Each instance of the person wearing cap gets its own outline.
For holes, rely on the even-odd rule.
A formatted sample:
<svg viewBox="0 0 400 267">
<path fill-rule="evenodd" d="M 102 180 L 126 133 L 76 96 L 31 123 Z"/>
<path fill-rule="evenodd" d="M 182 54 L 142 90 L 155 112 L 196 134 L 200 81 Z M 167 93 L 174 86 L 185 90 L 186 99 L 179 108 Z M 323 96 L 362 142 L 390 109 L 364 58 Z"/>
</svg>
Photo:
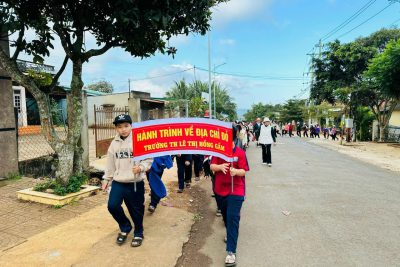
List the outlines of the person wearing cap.
<svg viewBox="0 0 400 267">
<path fill-rule="evenodd" d="M 108 210 L 118 224 L 120 229 L 116 241 L 118 245 L 122 245 L 126 240 L 128 235 L 133 228 L 131 223 L 125 214 L 121 204 L 124 202 L 132 219 L 134 226 L 133 238 L 131 244 L 132 247 L 137 247 L 141 245 L 144 238 L 143 229 L 143 224 L 145 193 L 144 180 L 146 177 L 146 173 L 151 167 L 153 159 L 147 159 L 139 161 L 134 161 L 133 156 L 132 125 L 132 120 L 130 116 L 126 114 L 121 114 L 115 118 L 113 123 L 117 133 L 110 145 L 108 149 L 106 170 L 103 179 L 102 189 L 106 191 L 111 187 L 108 203 Z"/>
<path fill-rule="evenodd" d="M 222 214 L 227 234 L 225 238 L 227 255 L 225 261 L 225 266 L 236 266 L 236 253 L 239 231 L 240 214 L 241 208 L 245 198 L 245 175 L 249 168 L 245 152 L 240 148 L 234 145 L 237 138 L 237 132 L 234 126 L 233 128 L 233 162 L 228 162 L 223 159 L 216 157 L 212 157 L 210 169 L 215 173 L 215 185 L 214 187 L 215 197 Z"/>
<path fill-rule="evenodd" d="M 266 117 L 263 121 L 263 125 L 261 127 L 260 132 L 259 143 L 261 144 L 262 148 L 262 164 L 267 165 L 267 163 L 269 167 L 272 167 L 271 147 L 273 143 L 276 144 L 276 137 L 277 139 L 276 130 L 271 126 L 271 122 L 270 119 Z"/>
</svg>

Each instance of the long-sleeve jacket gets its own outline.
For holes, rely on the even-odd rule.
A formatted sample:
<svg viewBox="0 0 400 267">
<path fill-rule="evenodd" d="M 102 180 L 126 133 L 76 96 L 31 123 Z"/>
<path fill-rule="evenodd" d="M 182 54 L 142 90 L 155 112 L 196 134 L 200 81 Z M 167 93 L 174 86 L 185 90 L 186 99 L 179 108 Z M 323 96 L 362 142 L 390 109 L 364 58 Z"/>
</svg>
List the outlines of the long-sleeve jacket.
<svg viewBox="0 0 400 267">
<path fill-rule="evenodd" d="M 153 159 L 147 159 L 139 161 L 134 161 L 132 149 L 133 149 L 132 141 L 132 137 L 131 135 L 124 139 L 123 140 L 118 134 L 111 143 L 107 155 L 107 164 L 104 176 L 102 177 L 106 180 L 114 180 L 123 183 L 127 183 L 138 182 L 143 181 L 146 177 L 146 173 L 151 167 Z M 134 174 L 132 168 L 135 166 L 140 166 L 141 172 L 137 174 Z"/>
</svg>

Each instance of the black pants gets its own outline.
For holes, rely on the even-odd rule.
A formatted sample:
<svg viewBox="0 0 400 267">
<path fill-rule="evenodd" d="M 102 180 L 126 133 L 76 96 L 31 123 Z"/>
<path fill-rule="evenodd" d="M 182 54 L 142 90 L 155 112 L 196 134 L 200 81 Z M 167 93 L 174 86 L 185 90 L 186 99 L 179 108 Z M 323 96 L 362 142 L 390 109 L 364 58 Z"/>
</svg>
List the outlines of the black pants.
<svg viewBox="0 0 400 267">
<path fill-rule="evenodd" d="M 297 136 L 300 137 L 301 137 L 301 131 L 299 130 L 297 130 Z"/>
<path fill-rule="evenodd" d="M 271 154 L 271 144 L 262 144 L 262 157 L 263 163 L 271 164 L 272 163 Z"/>
<path fill-rule="evenodd" d="M 196 177 L 200 177 L 200 172 L 201 172 L 203 168 L 203 164 L 204 156 L 202 155 L 193 155 L 194 168 L 195 176 Z"/>
<path fill-rule="evenodd" d="M 121 232 L 129 233 L 133 229 L 130 220 L 126 216 L 122 207 L 122 202 L 124 202 L 133 221 L 135 227 L 134 230 L 134 236 L 143 237 L 143 227 L 144 205 L 144 193 L 145 191 L 144 186 L 144 182 L 130 183 L 121 183 L 113 181 L 109 197 L 108 204 L 108 209 L 111 214 L 118 224 Z"/>
<path fill-rule="evenodd" d="M 212 174 L 210 167 L 210 160 L 206 160 L 203 164 L 204 171 L 204 175 L 210 177 Z"/>
<path fill-rule="evenodd" d="M 177 166 L 179 189 L 184 189 L 184 183 L 191 183 L 192 171 L 192 163 L 191 161 L 189 166 L 186 166 L 185 164 L 185 160 L 178 157 L 177 160 Z"/>
</svg>

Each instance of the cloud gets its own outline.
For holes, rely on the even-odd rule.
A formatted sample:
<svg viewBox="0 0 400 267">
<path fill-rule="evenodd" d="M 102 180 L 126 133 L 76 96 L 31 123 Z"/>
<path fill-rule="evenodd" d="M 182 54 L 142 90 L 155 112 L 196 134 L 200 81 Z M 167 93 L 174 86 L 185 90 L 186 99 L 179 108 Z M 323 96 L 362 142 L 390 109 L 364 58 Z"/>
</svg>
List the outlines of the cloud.
<svg viewBox="0 0 400 267">
<path fill-rule="evenodd" d="M 193 65 L 186 63 L 179 64 L 174 64 L 158 68 L 151 69 L 143 79 L 133 79 L 131 83 L 134 90 L 150 92 L 152 97 L 164 97 L 166 92 L 170 90 L 174 86 L 175 82 L 185 79 L 189 83 L 193 81 L 195 73 L 192 69 Z"/>
<path fill-rule="evenodd" d="M 233 39 L 220 39 L 219 42 L 220 45 L 225 45 L 230 46 L 235 45 L 236 41 Z"/>
<path fill-rule="evenodd" d="M 222 3 L 216 7 L 213 12 L 212 18 L 213 18 L 212 24 L 218 26 L 226 24 L 233 21 L 244 20 L 251 18 L 255 16 L 264 12 L 265 8 L 269 7 L 276 0 L 231 0 L 226 3 Z"/>
</svg>

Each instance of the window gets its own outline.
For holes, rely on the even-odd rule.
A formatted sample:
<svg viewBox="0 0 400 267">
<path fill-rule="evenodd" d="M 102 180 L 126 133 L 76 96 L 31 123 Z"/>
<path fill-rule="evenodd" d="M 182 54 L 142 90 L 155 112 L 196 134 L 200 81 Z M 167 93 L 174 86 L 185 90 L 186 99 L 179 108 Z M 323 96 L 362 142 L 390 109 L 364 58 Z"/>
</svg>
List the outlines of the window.
<svg viewBox="0 0 400 267">
<path fill-rule="evenodd" d="M 17 108 L 19 113 L 21 112 L 21 101 L 20 90 L 15 90 L 14 93 L 14 107 Z"/>
</svg>

